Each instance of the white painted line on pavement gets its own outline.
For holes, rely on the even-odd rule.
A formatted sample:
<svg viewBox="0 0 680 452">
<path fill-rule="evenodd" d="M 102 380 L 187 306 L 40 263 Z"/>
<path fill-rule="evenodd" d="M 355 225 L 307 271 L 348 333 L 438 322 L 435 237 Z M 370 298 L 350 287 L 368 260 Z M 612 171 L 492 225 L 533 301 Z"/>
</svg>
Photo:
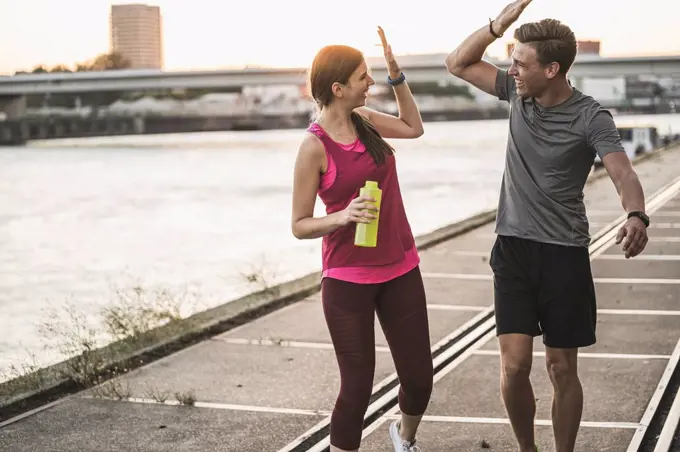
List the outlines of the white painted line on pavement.
<svg viewBox="0 0 680 452">
<path fill-rule="evenodd" d="M 623 212 L 623 210 L 611 210 L 601 209 L 603 210 L 596 209 L 590 210 L 586 207 L 586 214 L 588 217 L 601 216 L 612 216 L 616 217 L 620 216 Z"/>
<path fill-rule="evenodd" d="M 231 337 L 229 338 L 214 339 L 227 343 L 237 345 L 251 345 L 270 346 L 294 348 L 322 349 L 327 350 L 333 350 L 333 344 L 331 343 L 310 342 L 300 341 L 292 341 L 272 339 L 258 339 L 236 338 Z M 376 352 L 390 352 L 389 348 L 385 346 L 376 345 Z"/>
<path fill-rule="evenodd" d="M 476 312 L 481 312 L 486 310 L 490 307 L 486 306 L 479 306 L 457 305 L 451 305 L 431 304 L 427 304 L 428 309 L 437 310 L 465 311 Z"/>
<path fill-rule="evenodd" d="M 644 253 L 627 260 L 624 254 L 602 254 L 597 257 L 597 259 L 602 260 L 614 260 L 637 261 L 676 261 L 680 260 L 680 255 L 645 255 Z"/>
<path fill-rule="evenodd" d="M 199 408 L 206 408 L 223 410 L 242 411 L 287 414 L 292 414 L 312 416 L 326 416 L 331 414 L 331 411 L 300 409 L 263 406 L 246 405 L 196 401 L 193 406 Z M 180 402 L 176 400 L 168 400 L 161 402 L 152 399 L 140 398 L 127 398 L 119 401 L 124 402 L 143 404 L 150 404 L 174 406 L 180 405 Z M 85 396 L 82 398 L 95 398 L 92 396 Z"/>
<path fill-rule="evenodd" d="M 594 283 L 613 284 L 680 284 L 680 279 L 652 278 L 594 278 Z M 480 280 L 493 281 L 493 275 L 489 274 L 472 274 L 450 273 L 443 273 L 425 272 L 421 274 L 423 278 L 440 279 Z"/>
<path fill-rule="evenodd" d="M 680 284 L 680 279 L 652 278 L 594 278 L 594 283 L 611 284 L 650 284 L 667 285 L 671 285 Z"/>
<path fill-rule="evenodd" d="M 659 222 L 657 223 L 651 223 L 649 227 L 651 229 L 680 229 L 680 223 L 676 222 Z"/>
<path fill-rule="evenodd" d="M 450 273 L 443 273 L 427 272 L 423 272 L 422 275 L 423 278 L 441 279 L 453 279 L 476 280 L 486 280 L 490 281 L 493 280 L 493 275 L 489 274 L 472 274 Z"/>
<path fill-rule="evenodd" d="M 634 354 L 610 353 L 597 353 L 581 352 L 579 351 L 578 356 L 579 358 L 598 359 L 625 359 L 638 360 L 661 359 L 670 359 L 671 355 Z M 474 352 L 473 355 L 490 356 L 500 356 L 500 350 L 496 349 L 492 350 L 479 350 Z M 544 357 L 546 353 L 543 351 L 535 351 L 531 354 L 535 357 Z"/>
<path fill-rule="evenodd" d="M 676 237 L 670 236 L 666 237 L 660 236 L 661 237 L 655 236 L 653 237 L 649 237 L 649 242 L 655 242 L 676 243 L 680 243 L 680 237 Z"/>
<path fill-rule="evenodd" d="M 479 251 L 461 250 L 458 250 L 447 253 L 449 254 L 461 256 L 476 257 L 489 257 L 490 255 L 490 250 Z"/>
<path fill-rule="evenodd" d="M 662 216 L 669 217 L 680 217 L 680 211 L 669 210 L 665 210 L 661 209 L 656 212 L 654 216 L 657 217 L 664 217 Z"/>
<path fill-rule="evenodd" d="M 598 309 L 597 312 L 598 314 L 621 315 L 633 315 L 637 316 L 641 315 L 656 316 L 676 316 L 680 315 L 680 311 L 676 310 L 648 310 L 626 309 Z"/>
<path fill-rule="evenodd" d="M 603 216 L 613 216 L 617 217 L 622 214 L 623 210 L 598 210 L 588 211 L 587 209 L 586 213 L 588 217 Z M 659 209 L 655 212 L 654 217 L 680 217 L 680 211 L 668 210 Z M 592 222 L 589 224 L 593 224 Z"/>
<path fill-rule="evenodd" d="M 659 223 L 651 223 L 649 227 L 651 229 L 680 229 L 680 223 L 661 222 Z M 589 226 L 596 228 L 606 227 L 609 223 L 591 222 Z"/>
<path fill-rule="evenodd" d="M 463 417 L 445 416 L 425 415 L 421 420 L 425 422 L 437 422 L 460 423 L 491 424 L 510 424 L 509 419 L 505 418 L 475 417 Z M 603 428 L 620 429 L 635 429 L 639 427 L 639 424 L 627 422 L 609 422 L 581 421 L 581 427 Z M 535 425 L 548 426 L 552 426 L 552 420 L 535 419 Z M 384 416 L 390 420 L 400 419 L 400 415 L 394 414 Z"/>
</svg>

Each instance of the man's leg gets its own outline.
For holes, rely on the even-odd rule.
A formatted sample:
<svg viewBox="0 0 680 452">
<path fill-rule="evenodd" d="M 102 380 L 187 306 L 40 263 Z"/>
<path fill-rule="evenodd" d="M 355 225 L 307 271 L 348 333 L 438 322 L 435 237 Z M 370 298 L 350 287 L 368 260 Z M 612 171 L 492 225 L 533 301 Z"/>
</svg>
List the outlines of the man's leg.
<svg viewBox="0 0 680 452">
<path fill-rule="evenodd" d="M 538 292 L 540 269 L 539 255 L 541 247 L 538 243 L 518 238 L 498 236 L 491 253 L 489 262 L 494 274 L 494 300 L 496 327 L 501 354 L 501 395 L 521 452 L 534 452 L 534 430 L 535 400 L 529 377 L 532 365 L 533 337 L 541 334 L 539 323 Z"/>
<path fill-rule="evenodd" d="M 573 452 L 581 419 L 583 406 L 583 393 L 577 370 L 577 358 L 578 348 L 562 349 L 546 347 L 546 362 L 548 373 L 554 389 L 552 407 L 552 418 L 556 452 Z"/>
<path fill-rule="evenodd" d="M 589 255 L 587 248 L 552 245 L 546 245 L 543 256 L 540 320 L 544 334 L 544 343 L 546 347 L 546 365 L 554 390 L 552 410 L 553 428 L 557 452 L 573 452 L 574 450 L 584 404 L 582 387 L 578 375 L 578 349 L 596 343 L 596 300 Z"/>
<path fill-rule="evenodd" d="M 532 364 L 533 336 L 521 334 L 503 334 L 498 337 L 501 354 L 501 393 L 503 401 L 521 452 L 535 452 L 534 420 L 536 408 L 534 395 L 530 381 L 530 375 Z"/>
</svg>

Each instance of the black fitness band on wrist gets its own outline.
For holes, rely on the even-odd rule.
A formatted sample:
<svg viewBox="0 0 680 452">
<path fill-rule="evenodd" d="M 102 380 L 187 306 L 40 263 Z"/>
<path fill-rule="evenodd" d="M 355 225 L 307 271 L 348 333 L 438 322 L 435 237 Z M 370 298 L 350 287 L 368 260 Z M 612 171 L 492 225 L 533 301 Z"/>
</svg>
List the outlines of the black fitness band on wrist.
<svg viewBox="0 0 680 452">
<path fill-rule="evenodd" d="M 494 21 L 490 18 L 489 19 L 489 30 L 492 35 L 496 38 L 498 39 L 502 37 L 503 35 L 504 34 L 497 35 L 493 29 L 492 25 Z"/>
</svg>

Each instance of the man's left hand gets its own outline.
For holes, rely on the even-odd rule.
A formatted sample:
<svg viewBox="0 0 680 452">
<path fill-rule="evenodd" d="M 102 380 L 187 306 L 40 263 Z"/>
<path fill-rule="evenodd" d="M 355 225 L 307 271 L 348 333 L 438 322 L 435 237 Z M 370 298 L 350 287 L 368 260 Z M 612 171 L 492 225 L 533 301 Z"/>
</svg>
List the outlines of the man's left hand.
<svg viewBox="0 0 680 452">
<path fill-rule="evenodd" d="M 632 217 L 627 220 L 621 228 L 620 228 L 616 237 L 616 244 L 622 243 L 622 250 L 624 251 L 626 259 L 636 256 L 642 252 L 648 242 L 647 229 L 642 220 L 636 217 Z"/>
</svg>

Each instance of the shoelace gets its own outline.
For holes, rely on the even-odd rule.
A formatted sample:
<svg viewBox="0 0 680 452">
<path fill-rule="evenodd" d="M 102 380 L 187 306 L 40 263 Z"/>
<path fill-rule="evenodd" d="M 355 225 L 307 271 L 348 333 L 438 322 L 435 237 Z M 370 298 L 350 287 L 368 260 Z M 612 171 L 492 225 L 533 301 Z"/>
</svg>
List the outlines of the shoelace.
<svg viewBox="0 0 680 452">
<path fill-rule="evenodd" d="M 421 452 L 421 450 L 419 446 L 415 445 L 415 441 L 414 443 L 410 445 L 407 441 L 403 441 L 403 451 L 406 452 Z"/>
</svg>

